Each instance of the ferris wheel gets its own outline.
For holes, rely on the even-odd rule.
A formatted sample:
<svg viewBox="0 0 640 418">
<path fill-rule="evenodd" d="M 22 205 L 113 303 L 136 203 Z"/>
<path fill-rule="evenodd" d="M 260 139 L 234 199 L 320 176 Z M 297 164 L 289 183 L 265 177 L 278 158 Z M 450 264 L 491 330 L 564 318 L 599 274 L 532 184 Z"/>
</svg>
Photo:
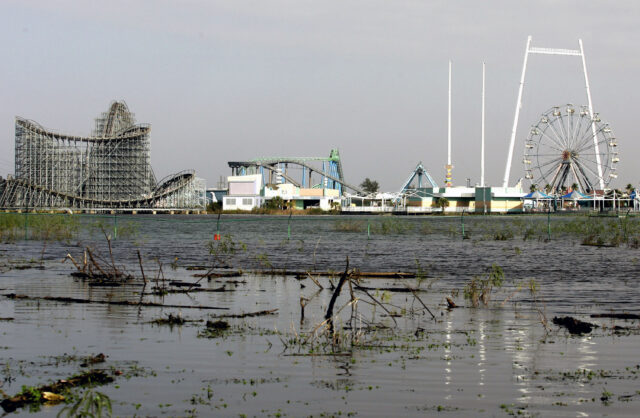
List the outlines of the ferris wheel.
<svg viewBox="0 0 640 418">
<path fill-rule="evenodd" d="M 598 114 L 592 118 L 587 106 L 574 107 L 571 103 L 563 107 L 556 106 L 549 109 L 531 129 L 525 144 L 523 163 L 525 167 L 525 177 L 540 188 L 547 188 L 554 192 L 577 185 L 578 190 L 589 193 L 601 185 L 607 186 L 611 180 L 617 177 L 616 167 L 619 160 L 617 141 L 607 123 L 602 122 Z"/>
</svg>

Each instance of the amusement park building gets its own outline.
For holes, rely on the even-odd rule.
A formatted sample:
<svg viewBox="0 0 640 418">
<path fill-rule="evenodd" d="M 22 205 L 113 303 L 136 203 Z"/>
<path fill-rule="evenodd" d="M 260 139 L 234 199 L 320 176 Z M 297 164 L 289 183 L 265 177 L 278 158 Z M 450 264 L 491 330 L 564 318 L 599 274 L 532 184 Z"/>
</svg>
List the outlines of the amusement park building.
<svg viewBox="0 0 640 418">
<path fill-rule="evenodd" d="M 123 102 L 113 102 L 108 111 L 96 119 L 95 128 L 91 136 L 83 137 L 63 134 L 48 130 L 32 121 L 17 117 L 15 124 L 15 175 L 0 181 L 0 207 L 5 209 L 24 210 L 117 211 L 168 211 L 200 211 L 205 209 L 205 187 L 204 180 L 197 178 L 192 170 L 180 172 L 157 182 L 150 163 L 150 126 L 146 124 L 135 124 L 134 116 Z"/>
<path fill-rule="evenodd" d="M 361 213 L 371 213 L 382 212 L 416 214 L 438 213 L 443 211 L 447 213 L 463 212 L 488 213 L 515 213 L 524 211 L 522 198 L 525 194 L 520 187 L 427 187 L 410 189 L 400 193 L 380 194 L 372 196 L 348 196 L 343 199 L 342 206 L 342 212 Z M 447 204 L 444 209 L 440 206 L 440 198 L 446 199 Z"/>
<path fill-rule="evenodd" d="M 294 209 L 305 209 L 311 207 L 317 207 L 324 210 L 329 210 L 340 204 L 341 197 L 346 189 L 362 193 L 359 188 L 344 181 L 342 164 L 338 149 L 332 149 L 327 157 L 271 157 L 261 158 L 245 161 L 232 161 L 228 163 L 233 175 L 227 178 L 228 188 L 228 195 L 223 198 L 223 210 L 250 210 L 262 206 L 266 201 L 278 197 L 284 201 L 287 208 Z"/>
<path fill-rule="evenodd" d="M 280 197 L 289 209 L 305 209 L 311 207 L 317 207 L 323 210 L 329 210 L 340 203 L 340 195 L 338 189 L 318 188 L 302 188 L 290 183 L 273 184 L 263 185 L 262 180 L 262 175 L 231 176 L 227 178 L 229 187 L 228 194 L 223 197 L 223 210 L 244 210 L 248 211 L 260 207 L 267 201 L 276 197 Z"/>
</svg>

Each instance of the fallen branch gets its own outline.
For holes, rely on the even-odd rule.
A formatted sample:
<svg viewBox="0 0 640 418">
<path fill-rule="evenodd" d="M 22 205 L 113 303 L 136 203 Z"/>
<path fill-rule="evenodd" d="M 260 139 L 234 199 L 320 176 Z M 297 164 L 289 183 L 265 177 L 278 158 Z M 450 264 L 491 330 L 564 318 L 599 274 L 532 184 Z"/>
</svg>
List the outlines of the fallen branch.
<svg viewBox="0 0 640 418">
<path fill-rule="evenodd" d="M 104 277 L 112 277 L 112 276 L 107 274 L 100 266 L 96 261 L 91 250 L 87 246 L 87 252 L 92 263 Z"/>
<path fill-rule="evenodd" d="M 272 269 L 270 270 L 255 270 L 254 273 L 260 275 L 275 275 L 298 276 L 302 278 L 307 277 L 307 275 L 318 277 L 335 277 L 341 274 L 337 271 L 301 271 L 277 269 Z M 351 272 L 351 277 L 364 278 L 414 278 L 416 277 L 415 273 L 401 272 L 363 272 L 355 270 Z"/>
<path fill-rule="evenodd" d="M 399 292 L 402 293 L 412 293 L 415 291 L 411 289 L 406 287 L 368 287 L 356 284 L 355 283 L 355 288 L 358 290 L 379 291 Z"/>
<path fill-rule="evenodd" d="M 419 302 L 429 313 L 432 317 L 432 319 L 433 319 L 437 318 L 435 316 L 422 300 L 417 296 L 417 291 L 414 289 L 405 284 L 406 287 L 410 290 L 413 295 Z"/>
<path fill-rule="evenodd" d="M 38 297 L 9 293 L 2 296 L 12 299 L 39 300 L 70 303 L 89 304 L 98 304 L 132 306 L 160 307 L 167 308 L 191 309 L 214 310 L 227 310 L 230 308 L 195 305 L 176 305 L 148 302 L 115 301 L 100 301 L 88 299 L 65 297 L 58 297 L 50 296 Z"/>
<path fill-rule="evenodd" d="M 156 295 L 161 293 L 164 294 L 182 294 L 195 293 L 199 292 L 203 293 L 226 292 L 231 292 L 236 290 L 234 289 L 227 289 L 224 285 L 218 288 L 201 288 L 199 287 L 191 289 L 174 289 L 154 288 L 152 292 L 145 293 L 148 295 Z"/>
<path fill-rule="evenodd" d="M 194 277 L 201 278 L 208 278 L 208 279 L 212 278 L 233 277 L 238 277 L 242 276 L 242 273 L 238 271 L 234 271 L 232 272 L 211 272 L 200 274 L 195 274 L 191 275 Z"/>
<path fill-rule="evenodd" d="M 361 291 L 367 295 L 372 301 L 383 309 L 391 318 L 394 322 L 397 327 L 397 322 L 394 317 L 394 315 L 379 301 L 371 295 L 368 291 L 364 289 L 360 289 L 360 291 Z"/>
<path fill-rule="evenodd" d="M 320 290 L 324 289 L 324 288 L 314 276 L 308 272 L 307 273 L 307 277 L 308 277 L 312 280 L 315 285 L 319 287 Z"/>
<path fill-rule="evenodd" d="M 215 315 L 211 317 L 213 318 L 236 318 L 255 317 L 260 316 L 271 315 L 275 314 L 278 310 L 277 307 L 276 309 L 266 310 L 254 312 L 239 314 L 229 314 Z"/>
<path fill-rule="evenodd" d="M 83 271 L 83 270 L 70 254 L 68 253 L 65 258 L 62 262 L 63 264 L 68 259 L 72 262 L 77 269 L 79 271 Z"/>
</svg>

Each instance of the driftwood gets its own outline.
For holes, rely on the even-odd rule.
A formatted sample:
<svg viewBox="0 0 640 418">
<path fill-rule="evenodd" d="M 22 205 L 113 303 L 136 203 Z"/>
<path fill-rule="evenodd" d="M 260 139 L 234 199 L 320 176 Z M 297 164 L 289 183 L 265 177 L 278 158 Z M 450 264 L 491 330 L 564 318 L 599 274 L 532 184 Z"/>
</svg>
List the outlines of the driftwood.
<svg viewBox="0 0 640 418">
<path fill-rule="evenodd" d="M 623 319 L 640 319 L 640 315 L 636 314 L 622 313 L 605 313 L 603 314 L 594 314 L 590 315 L 590 317 L 595 318 L 604 318 Z"/>
<path fill-rule="evenodd" d="M 579 245 L 586 246 L 588 246 L 604 248 L 610 248 L 617 247 L 617 245 L 616 244 L 596 243 L 586 242 L 584 242 Z"/>
<path fill-rule="evenodd" d="M 377 291 L 382 291 L 412 293 L 417 291 L 406 287 L 368 287 L 356 284 L 354 287 L 358 290 Z"/>
<path fill-rule="evenodd" d="M 266 310 L 254 312 L 239 314 L 229 314 L 215 315 L 211 317 L 213 318 L 238 318 L 253 317 L 276 314 L 277 310 L 278 311 L 277 307 L 276 309 Z"/>
<path fill-rule="evenodd" d="M 56 394 L 72 387 L 111 383 L 114 379 L 104 371 L 100 370 L 92 370 L 78 376 L 67 379 L 60 380 L 52 384 L 40 386 L 36 390 L 42 394 L 49 393 Z M 0 406 L 4 409 L 5 412 L 10 413 L 29 404 L 38 403 L 43 403 L 47 401 L 45 395 L 37 398 L 28 393 L 26 394 L 21 394 L 5 399 L 0 402 Z M 64 399 L 58 395 L 57 400 L 60 401 Z"/>
<path fill-rule="evenodd" d="M 144 294 L 149 295 L 157 295 L 161 293 L 164 294 L 179 294 L 198 293 L 196 292 L 204 293 L 227 292 L 231 292 L 236 290 L 234 289 L 227 289 L 224 285 L 218 288 L 204 288 L 198 287 L 190 289 L 169 289 L 157 287 L 153 288 L 153 292 L 148 292 Z"/>
<path fill-rule="evenodd" d="M 194 277 L 201 278 L 207 278 L 209 279 L 213 278 L 234 277 L 238 277 L 242 276 L 242 273 L 238 271 L 232 271 L 230 272 L 210 272 L 202 274 L 195 274 L 191 275 Z"/>
<path fill-rule="evenodd" d="M 300 278 L 305 278 L 310 276 L 321 277 L 334 277 L 341 273 L 334 271 L 315 271 L 311 272 L 307 271 L 302 272 L 298 271 L 279 270 L 275 269 L 276 270 L 257 271 L 256 274 L 271 275 L 292 275 L 297 276 Z M 416 277 L 415 273 L 401 272 L 365 272 L 354 270 L 349 274 L 354 278 L 414 278 Z"/>
<path fill-rule="evenodd" d="M 214 310 L 227 310 L 230 308 L 196 305 L 176 305 L 148 302 L 116 301 L 95 300 L 67 297 L 57 297 L 51 296 L 37 297 L 12 293 L 2 295 L 5 297 L 12 299 L 39 300 L 70 303 L 91 304 L 101 304 L 114 305 L 135 306 L 158 307 L 170 308 L 189 309 Z"/>
</svg>

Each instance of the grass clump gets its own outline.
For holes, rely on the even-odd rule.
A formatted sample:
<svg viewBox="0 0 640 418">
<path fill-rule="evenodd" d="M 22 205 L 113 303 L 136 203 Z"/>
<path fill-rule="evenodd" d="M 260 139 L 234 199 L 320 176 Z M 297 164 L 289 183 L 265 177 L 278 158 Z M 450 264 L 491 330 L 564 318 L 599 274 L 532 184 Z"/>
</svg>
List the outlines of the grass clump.
<svg viewBox="0 0 640 418">
<path fill-rule="evenodd" d="M 43 214 L 25 213 L 21 214 L 13 213 L 5 213 L 0 215 L 0 241 L 14 241 L 18 239 L 26 237 L 27 239 L 42 240 L 46 241 L 53 240 L 61 241 L 70 239 L 78 232 L 78 218 L 70 215 L 54 214 Z"/>
<path fill-rule="evenodd" d="M 494 263 L 485 275 L 481 276 L 474 276 L 464 288 L 464 298 L 471 301 L 473 307 L 478 307 L 481 300 L 483 305 L 487 306 L 491 297 L 491 293 L 494 288 L 501 288 L 505 278 L 503 270 L 500 266 Z"/>
<path fill-rule="evenodd" d="M 91 388 L 84 391 L 84 394 L 72 405 L 65 406 L 57 415 L 57 417 L 112 417 L 112 407 L 110 398 L 106 395 Z"/>
<path fill-rule="evenodd" d="M 386 235 L 395 234 L 405 234 L 411 232 L 415 227 L 409 222 L 403 219 L 393 218 L 387 218 L 373 225 L 372 231 L 376 234 Z"/>
<path fill-rule="evenodd" d="M 341 232 L 363 232 L 365 229 L 365 222 L 360 220 L 342 220 L 334 223 L 333 227 L 334 231 Z"/>
</svg>

